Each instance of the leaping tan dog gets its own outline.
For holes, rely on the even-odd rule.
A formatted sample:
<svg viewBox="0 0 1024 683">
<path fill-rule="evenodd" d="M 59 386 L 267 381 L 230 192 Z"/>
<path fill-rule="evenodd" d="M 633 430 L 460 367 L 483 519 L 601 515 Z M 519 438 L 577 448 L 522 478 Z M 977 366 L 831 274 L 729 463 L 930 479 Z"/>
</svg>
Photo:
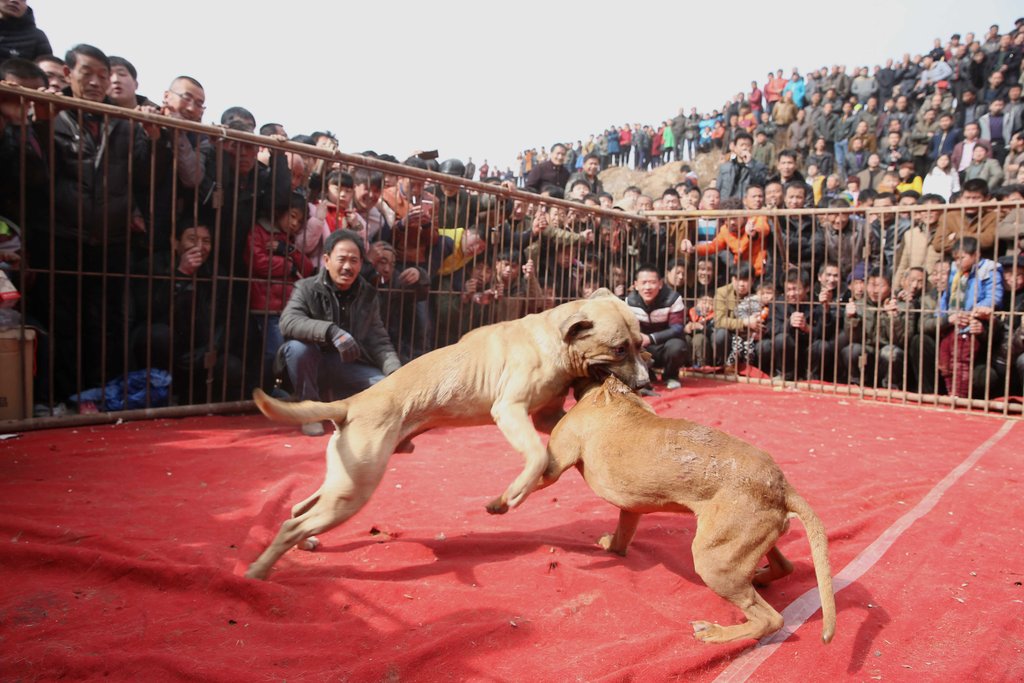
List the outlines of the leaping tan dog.
<svg viewBox="0 0 1024 683">
<path fill-rule="evenodd" d="M 502 494 L 487 504 L 489 512 L 502 513 L 520 504 L 538 482 L 547 465 L 547 452 L 529 417 L 550 427 L 562 414 L 564 399 L 573 380 L 613 374 L 637 389 L 650 382 L 638 322 L 625 304 L 606 290 L 599 290 L 589 299 L 570 302 L 544 312 L 472 330 L 456 344 L 422 355 L 375 385 L 347 399 L 330 403 L 309 401 L 291 403 L 274 400 L 257 389 L 253 398 L 266 417 L 283 422 L 303 423 L 330 418 L 336 426 L 327 448 L 325 481 L 315 493 L 292 508 L 292 517 L 283 523 L 276 537 L 246 572 L 247 578 L 266 578 L 275 562 L 289 549 L 317 534 L 338 526 L 362 508 L 382 479 L 389 459 L 397 447 L 410 450 L 409 438 L 437 426 L 464 426 L 494 421 L 511 445 L 525 457 L 524 469 Z"/>
<path fill-rule="evenodd" d="M 788 516 L 798 516 L 807 530 L 823 613 L 823 642 L 831 642 L 835 628 L 835 608 L 826 533 L 820 520 L 802 497 L 791 487 L 770 455 L 726 433 L 682 419 L 659 418 L 650 406 L 612 376 L 600 384 L 592 382 L 552 432 L 548 446 L 550 463 L 541 486 L 551 485 L 567 468 L 577 467 L 596 494 L 621 509 L 617 529 L 599 540 L 601 547 L 624 556 L 642 514 L 659 511 L 694 512 L 698 522 L 692 548 L 695 569 L 709 588 L 738 607 L 746 616 L 747 622 L 727 627 L 702 621 L 692 622 L 695 638 L 705 642 L 721 643 L 743 638 L 760 638 L 781 629 L 784 618 L 755 591 L 753 582 L 762 585 L 792 573 L 793 566 L 774 545 L 788 526 Z M 758 570 L 759 560 L 767 554 L 768 566 Z"/>
</svg>

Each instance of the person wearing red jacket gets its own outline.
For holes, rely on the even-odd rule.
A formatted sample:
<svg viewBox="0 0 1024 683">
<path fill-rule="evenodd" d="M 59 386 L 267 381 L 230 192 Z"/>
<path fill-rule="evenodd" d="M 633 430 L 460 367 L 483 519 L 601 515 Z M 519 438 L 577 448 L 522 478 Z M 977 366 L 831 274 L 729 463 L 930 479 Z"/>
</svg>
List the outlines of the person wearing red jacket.
<svg viewBox="0 0 1024 683">
<path fill-rule="evenodd" d="M 783 70 L 779 69 L 774 76 L 769 72 L 767 80 L 764 87 L 764 95 L 767 106 L 767 113 L 771 114 L 775 104 L 782 100 L 782 94 L 784 89 L 788 82 L 783 76 Z"/>
<path fill-rule="evenodd" d="M 622 158 L 621 159 L 621 165 L 628 167 L 630 151 L 632 146 L 632 131 L 628 123 L 619 129 L 619 139 Z"/>
<path fill-rule="evenodd" d="M 256 330 L 263 341 L 263 384 L 269 386 L 273 384 L 272 368 L 275 355 L 283 340 L 279 325 L 280 314 L 291 295 L 294 283 L 298 280 L 312 275 L 317 265 L 296 245 L 296 237 L 305 223 L 307 207 L 306 199 L 301 194 L 292 192 L 288 203 L 276 208 L 273 220 L 259 218 L 249 235 L 246 261 L 251 279 L 249 308 Z"/>
</svg>

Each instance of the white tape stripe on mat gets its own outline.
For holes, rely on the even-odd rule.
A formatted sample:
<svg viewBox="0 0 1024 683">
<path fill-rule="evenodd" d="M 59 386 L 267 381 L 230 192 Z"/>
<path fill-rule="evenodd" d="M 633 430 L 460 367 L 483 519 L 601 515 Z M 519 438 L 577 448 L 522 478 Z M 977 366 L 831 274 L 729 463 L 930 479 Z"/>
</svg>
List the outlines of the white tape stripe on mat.
<svg viewBox="0 0 1024 683">
<path fill-rule="evenodd" d="M 942 480 L 912 509 L 899 519 L 834 577 L 834 592 L 838 593 L 869 570 L 914 522 L 932 510 L 943 495 L 950 488 L 989 450 L 1009 433 L 1016 422 L 1006 421 L 1000 429 L 974 451 Z M 781 630 L 763 639 L 752 648 L 743 652 L 715 679 L 715 683 L 741 683 L 747 680 L 768 657 L 813 614 L 821 608 L 817 587 L 809 590 L 783 610 L 785 625 Z"/>
</svg>

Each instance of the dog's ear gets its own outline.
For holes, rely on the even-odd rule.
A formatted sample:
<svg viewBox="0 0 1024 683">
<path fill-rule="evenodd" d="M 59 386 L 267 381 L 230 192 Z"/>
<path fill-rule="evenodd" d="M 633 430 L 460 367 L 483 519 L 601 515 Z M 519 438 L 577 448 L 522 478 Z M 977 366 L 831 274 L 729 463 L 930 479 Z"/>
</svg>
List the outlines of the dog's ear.
<svg viewBox="0 0 1024 683">
<path fill-rule="evenodd" d="M 596 290 L 587 298 L 590 299 L 594 299 L 611 297 L 612 298 L 617 298 L 611 290 L 603 287 Z"/>
<path fill-rule="evenodd" d="M 579 337 L 581 333 L 594 327 L 593 321 L 581 312 L 576 312 L 564 320 L 561 324 L 559 329 L 564 342 L 570 343 Z"/>
</svg>

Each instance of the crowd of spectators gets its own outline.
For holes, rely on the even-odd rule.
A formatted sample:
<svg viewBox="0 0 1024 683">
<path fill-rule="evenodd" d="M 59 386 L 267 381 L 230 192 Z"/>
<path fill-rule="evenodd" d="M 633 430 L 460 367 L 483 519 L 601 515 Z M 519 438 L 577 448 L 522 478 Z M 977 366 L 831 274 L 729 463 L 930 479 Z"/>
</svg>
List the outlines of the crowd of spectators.
<svg viewBox="0 0 1024 683">
<path fill-rule="evenodd" d="M 403 159 L 407 173 L 381 172 L 371 163 L 340 163 L 335 136 L 325 131 L 289 136 L 281 123 L 262 123 L 243 106 L 228 108 L 218 119 L 225 129 L 268 136 L 266 147 L 192 132 L 170 121 L 202 122 L 207 94 L 198 77 L 182 74 L 151 100 L 138 92 L 138 74 L 132 62 L 83 43 L 55 58 L 22 0 L 0 0 L 0 79 L 9 84 L 63 93 L 68 104 L 28 106 L 23 96 L 1 99 L 0 185 L 19 189 L 0 198 L 0 214 L 19 247 L 0 251 L 25 295 L 24 321 L 44 331 L 39 355 L 55 359 L 36 391 L 44 410 L 127 370 L 158 367 L 172 371 L 179 402 L 247 398 L 254 386 L 295 392 L 300 361 L 286 349 L 299 339 L 346 362 L 376 369 L 367 382 L 479 325 L 515 318 L 607 286 L 634 310 L 667 389 L 678 387 L 681 367 L 759 368 L 764 374 L 984 397 L 1019 390 L 1024 373 L 1022 228 L 1021 29 L 937 45 L 931 53 L 849 77 L 842 66 L 784 80 L 781 71 L 711 116 L 681 115 L 656 129 L 637 125 L 598 136 L 593 148 L 555 143 L 545 155 L 524 155 L 520 176 L 423 151 Z M 714 181 L 702 187 L 693 174 L 654 198 L 631 186 L 618 198 L 604 191 L 599 172 L 608 165 L 632 163 L 640 168 L 697 155 L 715 145 L 728 152 Z M 74 101 L 106 104 L 169 117 L 162 124 L 76 110 Z M 461 181 L 478 176 L 535 198 L 471 190 Z M 323 325 L 298 325 L 294 309 L 302 303 L 303 316 L 324 316 Z M 697 218 L 652 213 L 684 210 L 726 211 Z M 363 157 L 398 163 L 397 157 L 365 151 Z M 1001 209 L 977 206 L 994 197 L 1008 201 Z M 816 215 L 792 211 L 812 205 L 832 210 Z M 323 150 L 304 154 L 288 140 Z"/>
<path fill-rule="evenodd" d="M 938 37 L 928 52 L 886 61 L 885 65 L 848 69 L 846 65 L 823 66 L 803 75 L 795 67 L 787 78 L 782 69 L 768 73 L 763 85 L 753 80 L 748 92 L 739 92 L 719 108 L 700 114 L 694 106 L 658 123 L 614 125 L 566 146 L 569 169 L 578 169 L 586 155 L 596 154 L 602 170 L 611 166 L 630 166 L 643 171 L 674 160 L 688 161 L 716 149 L 729 154 L 739 131 L 751 134 L 753 160 L 770 176 L 778 153 L 793 151 L 803 174 L 814 187 L 816 202 L 826 193 L 842 193 L 849 178 L 860 176 L 859 188 L 879 190 L 885 172 L 900 173 L 905 164 L 909 181 L 921 184 L 938 165 L 944 177 L 954 170 L 961 180 L 982 176 L 994 191 L 1003 183 L 1016 184 L 1022 148 L 1013 149 L 1013 134 L 1021 129 L 1024 105 L 1021 96 L 1021 56 L 1024 51 L 1023 19 L 1018 19 L 1013 30 L 1001 34 L 996 24 L 983 36 L 954 34 L 945 44 Z M 524 183 L 535 165 L 548 160 L 549 152 L 543 147 L 519 152 L 517 177 Z M 949 196 L 956 189 L 944 187 L 951 181 L 942 176 L 934 182 Z M 986 154 L 974 153 L 976 139 Z M 865 178 L 861 173 L 870 167 L 873 172 Z M 877 153 L 877 164 L 869 161 Z"/>
</svg>

